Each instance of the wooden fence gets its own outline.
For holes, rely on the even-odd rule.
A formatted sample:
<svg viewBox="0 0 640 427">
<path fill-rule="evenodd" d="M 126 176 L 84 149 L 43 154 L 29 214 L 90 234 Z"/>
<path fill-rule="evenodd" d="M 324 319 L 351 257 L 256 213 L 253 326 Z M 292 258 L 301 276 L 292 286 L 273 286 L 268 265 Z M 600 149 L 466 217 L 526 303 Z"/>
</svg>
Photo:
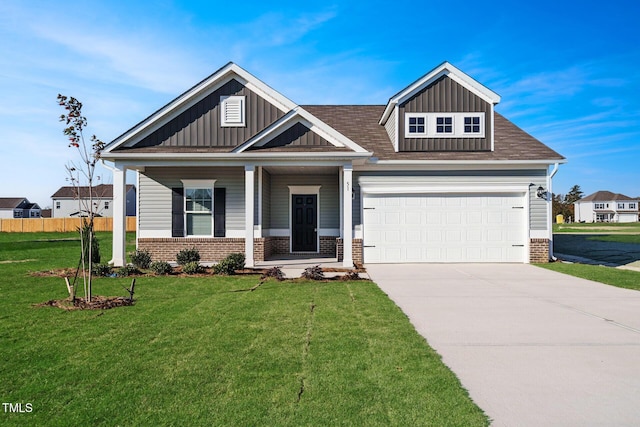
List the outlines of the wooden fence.
<svg viewBox="0 0 640 427">
<path fill-rule="evenodd" d="M 41 218 L 19 219 L 0 219 L 0 232 L 65 232 L 76 231 L 81 225 L 81 218 Z M 94 219 L 94 227 L 95 231 L 112 231 L 113 218 L 101 217 Z M 127 231 L 136 231 L 137 217 L 126 217 L 126 224 Z"/>
</svg>

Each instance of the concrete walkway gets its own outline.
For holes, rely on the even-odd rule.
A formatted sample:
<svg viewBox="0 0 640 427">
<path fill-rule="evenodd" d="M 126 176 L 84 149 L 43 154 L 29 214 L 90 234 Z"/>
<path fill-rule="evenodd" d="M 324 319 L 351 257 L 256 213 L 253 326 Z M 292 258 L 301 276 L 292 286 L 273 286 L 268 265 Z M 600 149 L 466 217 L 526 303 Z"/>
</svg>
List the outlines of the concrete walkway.
<svg viewBox="0 0 640 427">
<path fill-rule="evenodd" d="M 521 264 L 422 264 L 418 265 L 366 265 L 369 275 L 409 317 L 416 328 L 456 374 L 473 399 L 493 421 L 493 426 L 640 426 L 640 292 L 622 289 L 564 275 L 534 266 Z"/>
</svg>

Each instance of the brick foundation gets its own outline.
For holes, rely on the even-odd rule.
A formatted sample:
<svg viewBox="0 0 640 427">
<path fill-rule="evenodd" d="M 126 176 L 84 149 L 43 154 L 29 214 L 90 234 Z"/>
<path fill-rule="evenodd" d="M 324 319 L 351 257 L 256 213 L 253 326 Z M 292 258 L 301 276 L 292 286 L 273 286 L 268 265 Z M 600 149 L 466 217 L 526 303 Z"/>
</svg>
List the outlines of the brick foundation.
<svg viewBox="0 0 640 427">
<path fill-rule="evenodd" d="M 150 251 L 153 261 L 175 261 L 177 253 L 184 249 L 189 249 L 194 247 L 199 251 L 202 262 L 216 262 L 221 260 L 232 253 L 244 253 L 245 249 L 244 238 L 138 238 L 138 249 Z"/>
<path fill-rule="evenodd" d="M 549 263 L 549 239 L 541 238 L 531 238 L 530 241 L 530 263 Z"/>
<path fill-rule="evenodd" d="M 176 260 L 177 253 L 184 249 L 188 249 L 194 247 L 199 251 L 202 263 L 217 262 L 232 253 L 245 253 L 245 239 L 241 238 L 138 238 L 138 249 L 150 251 L 153 260 L 172 262 Z M 287 236 L 254 238 L 254 261 L 260 262 L 274 255 L 290 253 L 290 238 Z M 333 257 L 337 257 L 337 238 L 332 236 L 320 236 L 320 255 Z"/>
<path fill-rule="evenodd" d="M 352 239 L 352 257 L 354 264 L 359 265 L 363 264 L 363 243 L 362 239 Z M 343 261 L 344 257 L 343 238 L 336 238 L 337 248 L 337 257 L 339 262 Z"/>
</svg>

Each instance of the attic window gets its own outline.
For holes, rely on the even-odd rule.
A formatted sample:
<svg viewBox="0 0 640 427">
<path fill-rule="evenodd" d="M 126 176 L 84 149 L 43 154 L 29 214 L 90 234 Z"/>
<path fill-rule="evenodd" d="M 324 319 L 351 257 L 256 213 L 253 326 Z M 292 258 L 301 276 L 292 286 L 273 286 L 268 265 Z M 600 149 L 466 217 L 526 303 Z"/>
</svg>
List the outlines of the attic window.
<svg viewBox="0 0 640 427">
<path fill-rule="evenodd" d="M 423 113 L 407 113 L 405 116 L 405 137 L 411 138 L 420 137 L 427 137 L 427 115 Z"/>
<path fill-rule="evenodd" d="M 220 96 L 221 118 L 221 126 L 226 127 L 245 127 L 245 96 Z"/>
<path fill-rule="evenodd" d="M 464 134 L 481 134 L 481 120 L 480 116 L 464 116 Z"/>
<path fill-rule="evenodd" d="M 453 117 L 437 117 L 436 120 L 436 132 L 440 134 L 445 133 L 449 134 L 453 133 Z"/>
</svg>

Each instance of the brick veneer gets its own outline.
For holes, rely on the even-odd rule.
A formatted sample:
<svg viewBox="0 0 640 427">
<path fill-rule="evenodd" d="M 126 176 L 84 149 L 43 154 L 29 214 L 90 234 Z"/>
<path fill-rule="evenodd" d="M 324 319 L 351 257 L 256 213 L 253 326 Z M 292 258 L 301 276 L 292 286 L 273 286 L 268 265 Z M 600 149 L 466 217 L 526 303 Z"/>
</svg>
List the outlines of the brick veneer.
<svg viewBox="0 0 640 427">
<path fill-rule="evenodd" d="M 202 262 L 217 262 L 232 253 L 245 253 L 244 238 L 138 238 L 138 249 L 150 251 L 153 260 L 175 261 L 177 253 L 182 249 L 195 247 L 200 253 Z M 275 254 L 290 254 L 290 240 L 288 236 L 280 237 L 266 237 L 254 239 L 254 261 L 261 262 Z M 337 257 L 337 250 L 336 237 L 330 236 L 320 236 L 320 255 Z"/>
<path fill-rule="evenodd" d="M 362 239 L 352 239 L 352 258 L 354 263 L 359 265 L 363 264 L 363 243 Z M 337 238 L 337 255 L 338 261 L 343 261 L 344 257 L 343 238 Z"/>
<path fill-rule="evenodd" d="M 531 238 L 530 241 L 530 263 L 545 263 L 549 262 L 549 239 L 541 238 Z"/>
<path fill-rule="evenodd" d="M 146 250 L 150 252 L 153 260 L 172 261 L 176 261 L 176 254 L 182 249 L 195 247 L 199 251 L 202 262 L 215 262 L 220 260 L 232 253 L 244 253 L 245 247 L 243 238 L 138 238 L 138 249 L 142 250 Z"/>
</svg>

